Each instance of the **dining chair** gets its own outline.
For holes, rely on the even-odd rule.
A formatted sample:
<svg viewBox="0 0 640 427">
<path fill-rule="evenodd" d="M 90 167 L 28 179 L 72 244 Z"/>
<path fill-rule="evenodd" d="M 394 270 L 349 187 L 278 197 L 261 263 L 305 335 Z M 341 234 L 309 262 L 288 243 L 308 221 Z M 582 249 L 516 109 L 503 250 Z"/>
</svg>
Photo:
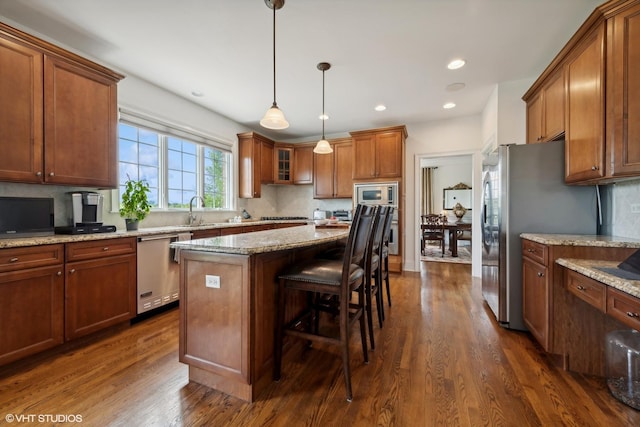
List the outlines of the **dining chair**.
<svg viewBox="0 0 640 427">
<path fill-rule="evenodd" d="M 375 298 L 378 319 L 380 328 L 383 328 L 384 312 L 384 307 L 382 303 L 383 294 L 381 290 L 382 285 L 381 258 L 381 250 L 383 243 L 385 220 L 389 208 L 386 206 L 378 206 L 375 213 L 369 242 L 365 258 L 365 283 L 366 313 L 371 345 L 371 349 L 375 349 L 375 343 L 373 327 L 373 299 Z"/>
<path fill-rule="evenodd" d="M 368 355 L 366 339 L 365 304 L 365 271 L 364 264 L 375 212 L 374 207 L 358 204 L 345 247 L 345 256 L 340 259 L 327 259 L 317 258 L 301 263 L 292 265 L 280 274 L 278 283 L 274 353 L 274 379 L 278 380 L 281 375 L 283 336 L 287 335 L 307 340 L 337 345 L 341 347 L 347 401 L 352 401 L 352 392 L 350 370 L 350 353 L 349 349 L 350 331 L 355 323 L 359 323 L 364 363 L 368 364 Z M 309 305 L 301 314 L 288 323 L 284 324 L 287 291 L 301 291 L 308 294 Z M 326 333 L 328 328 L 320 328 L 314 317 L 325 311 L 338 316 L 339 330 L 338 335 Z M 358 293 L 357 299 L 351 297 L 353 291 Z M 316 297 L 320 295 L 331 296 L 328 299 Z M 334 304 L 337 299 L 338 311 Z"/>
<path fill-rule="evenodd" d="M 390 284 L 389 273 L 389 243 L 391 235 L 391 226 L 395 209 L 394 207 L 388 207 L 383 233 L 383 239 L 381 255 L 381 278 L 385 283 L 387 294 L 388 305 L 391 306 Z"/>
<path fill-rule="evenodd" d="M 421 225 L 421 253 L 425 255 L 425 248 L 428 242 L 433 241 L 439 241 L 442 253 L 441 257 L 444 256 L 445 250 L 445 235 L 444 224 L 440 215 L 436 214 L 421 215 L 422 222 Z"/>
</svg>

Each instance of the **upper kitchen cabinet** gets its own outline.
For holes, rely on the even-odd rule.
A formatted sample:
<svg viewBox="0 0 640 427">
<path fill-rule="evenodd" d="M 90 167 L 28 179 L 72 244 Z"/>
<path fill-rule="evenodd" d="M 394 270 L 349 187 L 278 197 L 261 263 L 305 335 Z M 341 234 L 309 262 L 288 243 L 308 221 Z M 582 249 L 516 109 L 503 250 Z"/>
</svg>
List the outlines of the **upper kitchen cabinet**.
<svg viewBox="0 0 640 427">
<path fill-rule="evenodd" d="M 239 198 L 261 198 L 261 183 L 267 184 L 274 182 L 273 176 L 274 142 L 271 140 L 254 132 L 238 133 L 239 177 Z"/>
<path fill-rule="evenodd" d="M 276 145 L 274 149 L 275 156 L 274 159 L 274 184 L 293 184 L 294 158 L 294 148 L 290 146 L 286 146 Z"/>
<path fill-rule="evenodd" d="M 313 151 L 314 145 L 296 145 L 294 148 L 294 160 L 293 183 L 296 184 L 309 184 L 313 183 L 313 161 L 314 155 Z"/>
<path fill-rule="evenodd" d="M 387 128 L 353 132 L 351 132 L 353 147 L 353 180 L 371 180 L 393 178 L 401 178 L 403 173 L 404 143 L 407 133 L 405 125 Z"/>
<path fill-rule="evenodd" d="M 527 93 L 523 98 L 527 103 L 527 143 L 535 143 L 552 141 L 562 137 L 565 130 L 564 116 L 565 112 L 565 86 L 564 68 L 562 68 L 551 76 L 541 89 L 532 93 Z"/>
<path fill-rule="evenodd" d="M 636 2 L 633 6 L 617 14 L 608 21 L 607 68 L 607 134 L 606 138 L 607 160 L 610 164 L 609 174 L 613 177 L 636 176 L 640 175 L 640 96 L 640 29 L 640 4 Z"/>
<path fill-rule="evenodd" d="M 353 194 L 352 163 L 353 153 L 351 139 L 330 140 L 333 152 L 328 154 L 319 154 L 313 153 L 313 176 L 314 198 L 318 199 L 339 198 L 352 198 Z"/>
<path fill-rule="evenodd" d="M 124 76 L 74 54 L 4 24 L 0 23 L 0 126 L 4 134 L 0 144 L 0 149 L 4 154 L 0 160 L 0 180 L 5 181 L 112 188 L 117 185 L 117 84 Z"/>
<path fill-rule="evenodd" d="M 546 98 L 552 92 L 553 78 L 559 73 L 563 73 L 566 86 L 564 108 L 565 148 L 565 181 L 569 184 L 586 184 L 609 183 L 628 178 L 640 176 L 640 100 L 635 94 L 640 92 L 640 0 L 611 0 L 596 8 L 552 62 L 523 97 L 527 104 L 527 142 L 534 142 L 542 135 L 541 143 L 554 138 L 556 126 L 549 127 Z M 540 132 L 536 129 L 539 123 L 542 127 Z"/>
<path fill-rule="evenodd" d="M 568 59 L 567 68 L 567 97 L 565 159 L 565 179 L 567 183 L 577 183 L 602 178 L 605 172 L 604 157 L 604 70 L 605 66 L 604 49 L 604 41 L 605 27 L 603 23 L 585 37 L 577 46 Z"/>
</svg>

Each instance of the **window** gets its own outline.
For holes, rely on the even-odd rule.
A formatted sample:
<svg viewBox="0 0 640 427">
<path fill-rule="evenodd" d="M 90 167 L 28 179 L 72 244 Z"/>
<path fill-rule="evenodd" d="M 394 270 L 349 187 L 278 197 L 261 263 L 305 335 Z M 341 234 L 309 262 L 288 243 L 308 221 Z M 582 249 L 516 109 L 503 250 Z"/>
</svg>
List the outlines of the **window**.
<svg viewBox="0 0 640 427">
<path fill-rule="evenodd" d="M 122 194 L 126 179 L 144 179 L 150 186 L 149 200 L 153 208 L 159 210 L 188 208 L 190 200 L 196 195 L 204 199 L 206 208 L 217 209 L 232 209 L 231 166 L 231 147 L 224 144 L 211 141 L 199 135 L 188 133 L 181 129 L 130 113 L 124 113 L 121 109 L 121 121 L 119 125 L 119 194 Z"/>
</svg>

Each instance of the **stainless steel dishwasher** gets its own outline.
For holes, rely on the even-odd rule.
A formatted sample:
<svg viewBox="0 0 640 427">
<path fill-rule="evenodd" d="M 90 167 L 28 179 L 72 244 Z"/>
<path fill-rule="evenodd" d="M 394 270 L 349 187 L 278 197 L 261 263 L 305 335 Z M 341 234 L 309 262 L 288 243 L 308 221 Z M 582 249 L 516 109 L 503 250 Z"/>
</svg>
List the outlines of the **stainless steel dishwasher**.
<svg viewBox="0 0 640 427">
<path fill-rule="evenodd" d="M 174 250 L 169 247 L 170 243 L 176 241 L 191 240 L 191 232 L 177 233 L 147 236 L 139 237 L 137 245 L 137 315 L 159 307 L 179 299 L 179 265 Z"/>
</svg>

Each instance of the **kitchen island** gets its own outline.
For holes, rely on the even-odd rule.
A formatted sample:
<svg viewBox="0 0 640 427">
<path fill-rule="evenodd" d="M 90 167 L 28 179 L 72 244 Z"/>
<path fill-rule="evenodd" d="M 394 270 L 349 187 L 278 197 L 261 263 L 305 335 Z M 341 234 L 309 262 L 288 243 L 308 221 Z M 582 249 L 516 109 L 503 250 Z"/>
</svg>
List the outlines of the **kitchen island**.
<svg viewBox="0 0 640 427">
<path fill-rule="evenodd" d="M 292 263 L 306 260 L 346 239 L 349 231 L 343 228 L 317 229 L 312 225 L 171 243 L 171 247 L 179 250 L 180 270 L 180 326 L 179 361 L 189 365 L 189 379 L 250 402 L 255 400 L 261 390 L 272 381 L 273 353 L 277 282 L 278 273 Z M 284 321 L 294 318 L 306 303 L 306 299 L 293 296 L 288 299 Z"/>
</svg>

